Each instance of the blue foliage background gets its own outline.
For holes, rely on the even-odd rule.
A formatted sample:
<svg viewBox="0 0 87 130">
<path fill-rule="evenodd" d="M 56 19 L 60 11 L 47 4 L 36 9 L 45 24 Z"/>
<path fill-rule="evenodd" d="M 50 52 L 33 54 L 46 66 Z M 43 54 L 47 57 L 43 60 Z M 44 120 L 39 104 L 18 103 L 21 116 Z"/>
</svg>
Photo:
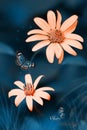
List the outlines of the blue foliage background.
<svg viewBox="0 0 87 130">
<path fill-rule="evenodd" d="M 87 35 L 87 1 L 85 0 L 28 0 L 4 0 L 0 2 L 0 130 L 45 130 L 87 130 Z M 32 46 L 36 43 L 25 43 L 25 39 L 27 38 L 27 32 L 32 29 L 38 27 L 34 24 L 33 19 L 34 17 L 38 16 L 46 19 L 46 15 L 48 10 L 52 9 L 54 11 L 59 10 L 62 14 L 64 20 L 71 16 L 71 15 L 76 14 L 79 16 L 79 22 L 77 28 L 75 32 L 83 37 L 85 41 L 83 44 L 84 48 L 82 51 L 76 50 L 78 52 L 78 56 L 74 57 L 66 53 L 65 54 L 65 58 L 62 64 L 58 65 L 56 58 L 54 64 L 48 64 L 45 53 L 45 49 L 41 49 L 34 58 L 35 68 L 31 68 L 25 71 L 23 70 L 15 64 L 16 52 L 21 51 L 28 60 L 32 57 L 33 53 L 31 50 Z M 24 101 L 18 108 L 15 107 L 14 102 L 14 98 L 8 99 L 8 92 L 16 86 L 13 85 L 13 81 L 20 80 L 24 82 L 24 75 L 28 73 L 32 74 L 33 80 L 39 75 L 44 74 L 45 78 L 41 81 L 38 87 L 43 86 L 50 86 L 55 88 L 55 93 L 51 93 L 52 99 L 50 102 L 44 101 L 44 106 L 42 107 L 37 104 L 35 106 L 33 113 L 29 112 Z M 60 112 L 62 106 L 63 110 Z M 63 114 L 63 119 L 61 115 L 61 114 Z"/>
</svg>

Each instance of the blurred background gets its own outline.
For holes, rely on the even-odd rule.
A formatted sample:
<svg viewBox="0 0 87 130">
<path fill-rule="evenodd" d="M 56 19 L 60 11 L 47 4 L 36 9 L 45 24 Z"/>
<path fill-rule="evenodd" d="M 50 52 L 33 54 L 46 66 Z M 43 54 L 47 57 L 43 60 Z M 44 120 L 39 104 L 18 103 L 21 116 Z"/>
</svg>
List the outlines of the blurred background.
<svg viewBox="0 0 87 130">
<path fill-rule="evenodd" d="M 28 0 L 4 0 L 0 2 L 0 130 L 38 130 L 36 129 L 43 130 L 83 130 L 87 130 L 87 1 L 85 0 Z M 53 64 L 48 63 L 45 53 L 45 48 L 41 49 L 40 51 L 35 54 L 31 51 L 32 47 L 35 43 L 35 42 L 30 43 L 26 43 L 25 41 L 27 37 L 27 32 L 32 29 L 37 28 L 37 27 L 33 21 L 33 18 L 37 16 L 46 19 L 47 11 L 52 9 L 56 14 L 56 10 L 60 11 L 63 17 L 63 21 L 72 15 L 75 14 L 79 16 L 79 20 L 77 28 L 75 33 L 80 34 L 84 39 L 83 45 L 84 49 L 82 51 L 75 49 L 78 53 L 78 56 L 74 57 L 66 53 L 65 54 L 64 62 L 60 65 L 58 65 L 56 57 Z M 42 107 L 34 103 L 35 105 L 34 112 L 30 113 L 24 101 L 18 108 L 15 107 L 14 102 L 14 97 L 9 99 L 8 98 L 8 92 L 12 89 L 17 87 L 13 85 L 13 81 L 20 80 L 24 82 L 24 75 L 28 73 L 32 74 L 33 80 L 40 75 L 43 74 L 46 76 L 40 82 L 38 87 L 43 86 L 50 86 L 55 88 L 55 93 L 51 93 L 52 97 L 51 102 L 44 101 L 44 106 Z M 33 61 L 36 67 L 32 68 L 28 68 L 27 70 L 20 69 L 22 68 L 16 64 L 16 56 L 17 52 L 22 52 L 26 60 L 30 60 L 33 55 L 35 55 Z"/>
</svg>

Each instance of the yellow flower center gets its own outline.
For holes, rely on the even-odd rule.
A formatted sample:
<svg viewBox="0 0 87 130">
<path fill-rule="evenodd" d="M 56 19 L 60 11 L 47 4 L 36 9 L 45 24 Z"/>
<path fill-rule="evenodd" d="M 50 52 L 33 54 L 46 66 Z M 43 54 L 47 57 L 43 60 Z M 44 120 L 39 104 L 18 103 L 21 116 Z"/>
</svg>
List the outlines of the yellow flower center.
<svg viewBox="0 0 87 130">
<path fill-rule="evenodd" d="M 34 89 L 34 85 L 28 84 L 24 87 L 24 91 L 26 96 L 31 95 L 33 95 L 35 91 Z"/>
<path fill-rule="evenodd" d="M 50 30 L 49 37 L 49 41 L 50 39 L 51 43 L 62 43 L 63 42 L 65 38 L 63 33 L 61 31 L 57 30 Z"/>
</svg>

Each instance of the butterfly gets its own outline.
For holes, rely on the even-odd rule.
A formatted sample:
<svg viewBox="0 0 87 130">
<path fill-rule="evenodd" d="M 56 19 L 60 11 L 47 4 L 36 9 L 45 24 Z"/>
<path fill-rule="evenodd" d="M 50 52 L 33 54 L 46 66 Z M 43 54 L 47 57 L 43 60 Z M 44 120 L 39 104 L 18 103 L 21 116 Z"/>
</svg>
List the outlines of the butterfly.
<svg viewBox="0 0 87 130">
<path fill-rule="evenodd" d="M 27 70 L 30 68 L 34 68 L 35 67 L 34 63 L 31 63 L 31 61 L 27 60 L 21 52 L 18 52 L 16 55 L 16 64 L 22 68 L 20 69 Z"/>
</svg>

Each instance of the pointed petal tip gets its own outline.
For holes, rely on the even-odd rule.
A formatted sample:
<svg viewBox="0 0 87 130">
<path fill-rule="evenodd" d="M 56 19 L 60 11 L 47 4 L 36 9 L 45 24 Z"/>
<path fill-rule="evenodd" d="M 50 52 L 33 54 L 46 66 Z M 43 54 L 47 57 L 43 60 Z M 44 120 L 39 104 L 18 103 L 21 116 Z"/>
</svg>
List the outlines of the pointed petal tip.
<svg viewBox="0 0 87 130">
<path fill-rule="evenodd" d="M 30 35 L 30 31 L 26 33 L 28 34 L 26 35 Z"/>
<path fill-rule="evenodd" d="M 82 45 L 80 49 L 83 50 L 83 46 Z"/>
<path fill-rule="evenodd" d="M 8 98 L 10 98 L 10 91 L 8 94 Z"/>
<path fill-rule="evenodd" d="M 15 106 L 18 107 L 18 106 L 15 102 Z"/>
<path fill-rule="evenodd" d="M 58 64 L 62 64 L 62 61 L 58 61 Z"/>
<path fill-rule="evenodd" d="M 36 23 L 37 21 L 40 17 L 36 17 L 32 20 Z"/>
<path fill-rule="evenodd" d="M 51 87 L 49 87 L 48 91 L 56 91 L 55 90 L 55 89 Z M 49 89 L 50 89 L 51 90 L 49 90 Z"/>
<path fill-rule="evenodd" d="M 55 61 L 51 61 L 47 59 L 50 64 L 51 64 Z"/>
<path fill-rule="evenodd" d="M 50 90 L 51 91 L 55 91 L 55 89 L 50 87 L 49 86 Z"/>
<path fill-rule="evenodd" d="M 48 99 L 49 102 L 51 99 L 51 95 Z"/>
<path fill-rule="evenodd" d="M 53 89 L 52 87 L 52 91 L 55 91 L 54 87 Z"/>
<path fill-rule="evenodd" d="M 44 105 L 43 102 L 40 102 L 40 105 L 43 106 Z"/>
<path fill-rule="evenodd" d="M 32 49 L 33 52 L 37 51 L 41 49 L 42 49 L 41 47 L 40 49 L 36 48 L 36 44 Z"/>
<path fill-rule="evenodd" d="M 14 101 L 15 106 L 18 107 L 19 104 L 16 103 L 16 101 Z"/>
<path fill-rule="evenodd" d="M 25 81 L 26 85 L 27 83 L 31 83 L 32 85 L 32 78 L 31 74 L 26 74 L 25 77 Z"/>
<path fill-rule="evenodd" d="M 38 17 L 36 17 L 32 20 L 35 22 Z"/>
<path fill-rule="evenodd" d="M 78 15 L 72 15 L 71 17 L 75 18 L 73 19 L 78 19 Z"/>
<path fill-rule="evenodd" d="M 33 112 L 33 109 L 29 109 L 30 112 Z"/>
<path fill-rule="evenodd" d="M 40 75 L 43 77 L 45 77 L 45 75 Z"/>
<path fill-rule="evenodd" d="M 43 104 L 42 102 L 41 106 L 45 105 Z"/>
<path fill-rule="evenodd" d="M 51 10 L 50 10 L 46 13 L 52 13 L 50 12 L 55 13 Z"/>
<path fill-rule="evenodd" d="M 83 37 L 81 42 L 85 42 L 84 41 Z"/>
<path fill-rule="evenodd" d="M 62 62 L 62 60 L 60 59 L 58 59 L 58 64 L 61 64 Z"/>
<path fill-rule="evenodd" d="M 73 56 L 77 56 L 77 52 L 73 54 Z M 72 55 L 72 54 L 71 53 L 71 55 Z"/>
<path fill-rule="evenodd" d="M 38 51 L 34 49 L 34 46 L 32 49 L 33 52 Z"/>
<path fill-rule="evenodd" d="M 34 20 L 34 21 L 38 18 L 40 17 L 35 17 L 33 20 Z"/>
<path fill-rule="evenodd" d="M 19 86 L 18 82 L 17 84 L 18 81 L 15 81 L 13 84 L 17 86 Z"/>
<path fill-rule="evenodd" d="M 33 46 L 32 51 L 33 52 L 38 51 L 38 49 L 35 49 Z"/>
<path fill-rule="evenodd" d="M 56 10 L 57 13 L 60 13 L 60 11 Z"/>
<path fill-rule="evenodd" d="M 24 41 L 27 43 L 30 42 L 28 38 Z"/>
<path fill-rule="evenodd" d="M 31 76 L 31 74 L 25 74 L 25 76 Z"/>
</svg>

